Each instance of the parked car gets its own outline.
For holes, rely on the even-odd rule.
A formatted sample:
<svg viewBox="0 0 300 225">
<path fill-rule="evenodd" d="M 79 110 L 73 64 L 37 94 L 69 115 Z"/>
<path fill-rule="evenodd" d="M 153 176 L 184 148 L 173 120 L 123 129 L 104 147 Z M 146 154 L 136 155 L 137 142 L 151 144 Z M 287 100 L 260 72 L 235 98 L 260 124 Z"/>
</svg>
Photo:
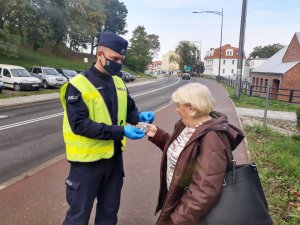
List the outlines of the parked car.
<svg viewBox="0 0 300 225">
<path fill-rule="evenodd" d="M 40 88 L 41 84 L 40 80 L 32 76 L 31 75 L 25 68 L 19 66 L 13 65 L 0 64 L 0 79 L 3 83 L 5 88 L 6 87 L 8 88 L 12 88 L 16 91 L 27 90 L 37 90 Z"/>
<path fill-rule="evenodd" d="M 43 88 L 58 87 L 62 86 L 63 84 L 67 82 L 67 78 L 64 77 L 58 73 L 56 69 L 49 67 L 45 67 L 33 66 L 29 71 L 31 72 L 32 76 L 39 78 L 41 80 Z"/>
<path fill-rule="evenodd" d="M 133 81 L 137 78 L 133 75 L 128 73 L 130 77 L 130 81 Z"/>
<path fill-rule="evenodd" d="M 182 80 L 190 80 L 190 74 L 188 73 L 183 73 L 182 76 Z"/>
<path fill-rule="evenodd" d="M 1 95 L 3 88 L 4 90 L 4 85 L 2 81 L 0 81 L 0 93 Z"/>
<path fill-rule="evenodd" d="M 56 69 L 60 74 L 66 78 L 67 78 L 68 81 L 74 77 L 79 73 L 74 70 L 67 69 L 63 68 L 56 68 Z"/>
<path fill-rule="evenodd" d="M 130 74 L 128 72 L 124 71 L 120 71 L 118 74 L 119 77 L 122 78 L 123 81 L 127 82 L 131 81 Z"/>
</svg>

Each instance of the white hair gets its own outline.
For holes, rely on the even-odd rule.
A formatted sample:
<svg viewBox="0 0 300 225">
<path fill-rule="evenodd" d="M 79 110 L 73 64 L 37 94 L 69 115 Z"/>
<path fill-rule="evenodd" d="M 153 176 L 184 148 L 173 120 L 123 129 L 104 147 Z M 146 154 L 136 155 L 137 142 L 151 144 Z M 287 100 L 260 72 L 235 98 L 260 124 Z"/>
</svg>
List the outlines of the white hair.
<svg viewBox="0 0 300 225">
<path fill-rule="evenodd" d="M 193 117 L 198 117 L 204 115 L 208 115 L 213 109 L 215 101 L 210 91 L 206 86 L 199 83 L 189 83 L 178 88 L 172 95 L 172 101 L 176 103 L 178 103 L 182 105 L 190 105 L 192 106 L 194 110 Z"/>
</svg>

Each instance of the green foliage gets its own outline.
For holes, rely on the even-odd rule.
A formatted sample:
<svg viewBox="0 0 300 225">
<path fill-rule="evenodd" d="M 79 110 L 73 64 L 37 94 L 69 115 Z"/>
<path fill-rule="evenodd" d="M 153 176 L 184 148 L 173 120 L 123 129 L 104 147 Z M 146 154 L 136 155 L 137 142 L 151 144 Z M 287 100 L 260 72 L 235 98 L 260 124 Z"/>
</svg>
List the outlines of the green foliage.
<svg viewBox="0 0 300 225">
<path fill-rule="evenodd" d="M 274 224 L 287 225 L 300 224 L 300 212 L 297 208 L 300 203 L 300 186 L 299 182 L 300 178 L 300 144 L 299 137 L 297 138 L 286 136 L 260 126 L 256 126 L 252 127 L 248 126 L 243 130 L 245 130 L 252 158 L 251 160 L 257 163 L 260 176 L 262 182 L 269 206 L 269 208 Z"/>
<path fill-rule="evenodd" d="M 257 58 L 255 57 L 264 58 L 268 58 L 272 56 L 276 53 L 281 49 L 284 47 L 284 46 L 278 43 L 270 45 L 268 45 L 263 47 L 261 46 L 255 47 L 251 53 L 250 52 L 250 57 Z"/>
<path fill-rule="evenodd" d="M 176 50 L 175 51 L 178 57 L 175 61 L 179 64 L 180 69 L 183 70 L 185 65 L 188 66 L 193 66 L 197 64 L 199 60 L 200 52 L 196 45 L 188 41 L 181 41 L 176 48 Z"/>
<path fill-rule="evenodd" d="M 296 111 L 297 125 L 297 129 L 300 130 L 300 109 L 299 107 Z"/>
<path fill-rule="evenodd" d="M 19 35 L 10 34 L 7 30 L 4 30 L 0 29 L 0 52 L 4 55 L 11 57 L 17 57 L 18 49 L 18 48 L 20 45 L 21 39 Z"/>
<path fill-rule="evenodd" d="M 132 69 L 139 72 L 143 72 L 151 62 L 152 60 L 152 55 L 150 51 L 150 43 L 148 37 L 147 39 L 147 34 L 144 26 L 139 26 L 133 31 L 133 35 L 130 41 L 131 45 L 129 47 L 125 60 L 125 64 L 129 66 Z"/>
<path fill-rule="evenodd" d="M 114 32 L 118 34 L 123 34 L 127 33 L 126 26 L 126 19 L 128 11 L 124 3 L 119 1 L 120 0 L 103 0 L 104 10 L 105 8 L 106 20 L 104 26 L 104 30 L 102 31 L 110 31 Z"/>
<path fill-rule="evenodd" d="M 154 34 L 151 34 L 147 35 L 147 36 L 149 43 L 150 47 L 150 51 L 152 55 L 153 56 L 158 55 L 156 54 L 160 51 L 160 47 L 159 36 Z"/>
</svg>

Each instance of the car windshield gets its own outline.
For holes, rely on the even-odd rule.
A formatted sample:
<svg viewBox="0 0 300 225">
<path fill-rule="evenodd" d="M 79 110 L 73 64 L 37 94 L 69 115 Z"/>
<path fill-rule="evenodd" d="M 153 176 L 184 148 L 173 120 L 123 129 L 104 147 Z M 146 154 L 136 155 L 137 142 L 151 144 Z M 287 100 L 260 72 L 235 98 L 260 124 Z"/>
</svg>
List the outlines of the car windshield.
<svg viewBox="0 0 300 225">
<path fill-rule="evenodd" d="M 64 74 L 68 76 L 72 76 L 72 77 L 77 75 L 78 73 L 76 71 L 72 70 L 62 70 Z"/>
<path fill-rule="evenodd" d="M 24 69 L 11 69 L 11 72 L 14 77 L 31 77 L 30 73 L 26 70 Z"/>
<path fill-rule="evenodd" d="M 60 76 L 60 75 L 56 70 L 51 68 L 46 68 L 48 69 L 43 69 L 44 75 L 47 75 Z"/>
</svg>

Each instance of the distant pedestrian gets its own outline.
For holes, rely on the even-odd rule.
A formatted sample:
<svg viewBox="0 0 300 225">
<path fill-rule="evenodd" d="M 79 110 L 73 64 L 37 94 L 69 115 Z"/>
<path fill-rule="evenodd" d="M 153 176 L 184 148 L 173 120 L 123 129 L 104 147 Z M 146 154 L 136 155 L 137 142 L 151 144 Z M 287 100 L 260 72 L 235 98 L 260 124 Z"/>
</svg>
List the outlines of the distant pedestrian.
<svg viewBox="0 0 300 225">
<path fill-rule="evenodd" d="M 145 133 L 141 130 L 126 124 L 126 122 L 136 125 L 139 122 L 152 122 L 154 118 L 154 112 L 143 112 L 139 113 L 134 101 L 130 96 L 126 87 L 122 79 L 114 75 L 118 74 L 121 70 L 128 44 L 126 40 L 119 36 L 111 32 L 104 32 L 98 40 L 97 59 L 96 63 L 86 71 L 78 75 L 73 78 L 61 88 L 60 97 L 64 111 L 63 126 L 63 134 L 66 147 L 67 159 L 70 163 L 70 170 L 69 175 L 65 182 L 66 186 L 66 195 L 67 201 L 70 207 L 66 215 L 63 225 L 88 225 L 94 201 L 97 197 L 96 215 L 95 220 L 95 225 L 114 225 L 118 223 L 117 215 L 119 208 L 121 191 L 123 183 L 124 171 L 122 153 L 125 149 L 126 142 L 125 137 L 132 139 L 138 139 L 143 138 Z"/>
<path fill-rule="evenodd" d="M 181 118 L 175 125 L 174 132 L 170 135 L 161 128 L 154 125 L 149 124 L 147 135 L 150 141 L 157 145 L 162 151 L 162 155 L 160 175 L 160 187 L 159 196 L 156 213 L 162 210 L 156 225 L 197 225 L 201 219 L 214 205 L 217 201 L 222 189 L 224 178 L 228 163 L 233 159 L 231 146 L 236 146 L 243 140 L 243 134 L 236 127 L 236 131 L 230 127 L 226 115 L 212 111 L 214 106 L 214 100 L 210 92 L 206 86 L 198 83 L 191 83 L 177 89 L 172 96 L 172 100 L 177 104 L 176 110 Z"/>
</svg>

